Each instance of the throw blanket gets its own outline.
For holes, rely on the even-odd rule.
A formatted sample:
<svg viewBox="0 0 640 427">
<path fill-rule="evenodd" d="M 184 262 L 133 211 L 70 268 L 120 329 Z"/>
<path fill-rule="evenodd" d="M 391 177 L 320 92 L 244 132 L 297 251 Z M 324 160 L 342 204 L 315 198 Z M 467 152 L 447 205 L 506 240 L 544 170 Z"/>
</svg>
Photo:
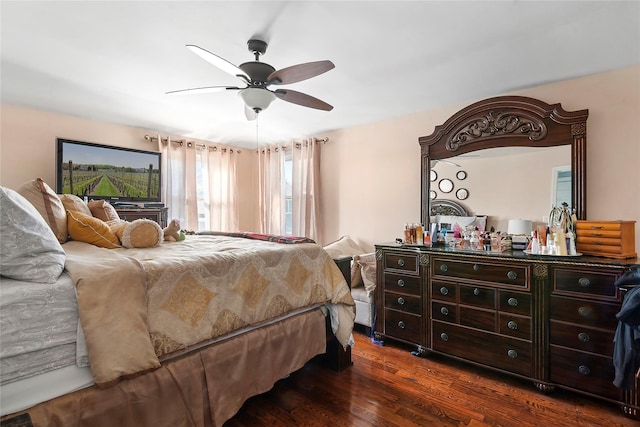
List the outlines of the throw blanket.
<svg viewBox="0 0 640 427">
<path fill-rule="evenodd" d="M 207 231 L 196 233 L 199 235 L 212 235 L 247 238 L 251 239 L 269 241 L 274 242 L 291 244 L 300 243 L 315 243 L 315 241 L 309 238 L 305 237 L 290 236 L 247 232 L 229 232 Z"/>
<path fill-rule="evenodd" d="M 80 319 L 86 341 L 94 381 L 99 386 L 108 386 L 122 378 L 160 367 L 159 357 L 226 334 L 240 328 L 273 319 L 294 309 L 328 303 L 330 310 L 339 312 L 332 326 L 342 346 L 348 345 L 353 325 L 354 303 L 345 280 L 335 263 L 319 245 L 308 243 L 287 245 L 266 241 L 217 235 L 194 235 L 181 242 L 165 243 L 156 248 L 134 249 L 105 249 L 79 242 L 69 242 L 62 245 L 67 255 L 66 267 L 76 286 Z"/>
</svg>

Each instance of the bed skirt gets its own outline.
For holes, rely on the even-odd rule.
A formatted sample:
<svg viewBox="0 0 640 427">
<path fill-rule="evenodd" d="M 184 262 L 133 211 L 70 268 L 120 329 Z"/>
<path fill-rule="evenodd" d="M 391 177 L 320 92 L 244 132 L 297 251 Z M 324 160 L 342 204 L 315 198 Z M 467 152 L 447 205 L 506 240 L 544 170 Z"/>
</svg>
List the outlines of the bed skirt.
<svg viewBox="0 0 640 427">
<path fill-rule="evenodd" d="M 235 415 L 247 399 L 270 390 L 276 381 L 301 368 L 307 361 L 326 351 L 325 315 L 318 308 L 233 337 L 210 346 L 165 362 L 156 370 L 131 379 L 124 380 L 111 388 L 99 389 L 94 386 L 71 393 L 37 405 L 27 410 L 4 417 L 3 422 L 24 413 L 28 413 L 33 426 L 75 426 L 108 427 L 117 426 L 218 427 Z"/>
</svg>

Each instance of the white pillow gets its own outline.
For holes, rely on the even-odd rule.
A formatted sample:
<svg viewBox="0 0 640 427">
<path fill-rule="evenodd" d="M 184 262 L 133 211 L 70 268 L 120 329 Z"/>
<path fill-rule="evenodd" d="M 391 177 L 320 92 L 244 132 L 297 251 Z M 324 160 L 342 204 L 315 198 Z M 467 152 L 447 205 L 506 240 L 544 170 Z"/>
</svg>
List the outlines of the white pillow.
<svg viewBox="0 0 640 427">
<path fill-rule="evenodd" d="M 458 216 L 436 215 L 436 222 L 440 229 L 445 229 L 451 232 L 454 228 L 454 225 L 457 224 L 462 228 L 469 226 L 476 226 L 481 231 L 486 231 L 486 216 Z"/>
<path fill-rule="evenodd" d="M 61 245 L 53 231 L 35 207 L 24 197 L 15 191 L 4 187 L 0 187 L 0 271 L 2 275 L 13 279 L 44 283 L 54 283 L 63 271 L 66 255 Z"/>
</svg>

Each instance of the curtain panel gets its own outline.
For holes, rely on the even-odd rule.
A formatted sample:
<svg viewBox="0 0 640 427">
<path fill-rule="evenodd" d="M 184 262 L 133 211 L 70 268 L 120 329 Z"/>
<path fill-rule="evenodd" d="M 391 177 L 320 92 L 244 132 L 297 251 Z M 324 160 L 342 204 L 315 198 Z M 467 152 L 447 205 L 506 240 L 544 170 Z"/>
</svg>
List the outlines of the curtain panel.
<svg viewBox="0 0 640 427">
<path fill-rule="evenodd" d="M 286 179 L 291 179 L 291 234 L 295 236 L 304 236 L 316 240 L 318 235 L 317 222 L 320 158 L 320 143 L 313 138 L 300 142 L 292 142 L 264 148 L 259 150 L 259 184 L 260 222 L 261 232 L 275 234 L 285 234 L 285 183 Z M 286 159 L 291 159 L 291 166 L 290 177 L 285 169 L 285 163 Z"/>
<path fill-rule="evenodd" d="M 159 150 L 162 154 L 163 180 L 163 200 L 169 211 L 169 219 L 179 219 L 182 229 L 197 231 L 211 230 L 222 231 L 238 231 L 238 203 L 236 195 L 237 191 L 237 160 L 238 150 L 191 143 L 173 142 L 168 137 L 164 143 L 159 135 Z"/>
</svg>

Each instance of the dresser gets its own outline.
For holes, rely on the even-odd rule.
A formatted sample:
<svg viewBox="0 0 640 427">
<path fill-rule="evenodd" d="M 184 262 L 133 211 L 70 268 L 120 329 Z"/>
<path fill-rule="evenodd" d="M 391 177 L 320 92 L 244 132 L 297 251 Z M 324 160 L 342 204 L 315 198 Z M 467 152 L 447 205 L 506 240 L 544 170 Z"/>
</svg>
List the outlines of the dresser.
<svg viewBox="0 0 640 427">
<path fill-rule="evenodd" d="M 167 225 L 168 208 L 164 207 L 151 208 L 121 207 L 115 207 L 119 217 L 124 220 L 128 221 L 132 221 L 143 218 L 152 220 L 158 223 L 164 229 Z"/>
<path fill-rule="evenodd" d="M 417 353 L 427 356 L 433 353 L 478 365 L 507 374 L 531 380 L 540 391 L 549 392 L 561 388 L 618 403 L 628 416 L 640 417 L 640 395 L 637 384 L 634 390 L 624 391 L 614 386 L 613 339 L 617 325 L 616 313 L 621 309 L 623 293 L 613 284 L 633 263 L 628 260 L 613 260 L 594 257 L 565 257 L 529 256 L 520 251 L 490 254 L 474 251 L 454 251 L 444 248 L 409 247 L 392 243 L 376 245 L 377 271 L 376 303 L 377 307 L 376 339 L 394 341 L 415 345 Z"/>
</svg>

